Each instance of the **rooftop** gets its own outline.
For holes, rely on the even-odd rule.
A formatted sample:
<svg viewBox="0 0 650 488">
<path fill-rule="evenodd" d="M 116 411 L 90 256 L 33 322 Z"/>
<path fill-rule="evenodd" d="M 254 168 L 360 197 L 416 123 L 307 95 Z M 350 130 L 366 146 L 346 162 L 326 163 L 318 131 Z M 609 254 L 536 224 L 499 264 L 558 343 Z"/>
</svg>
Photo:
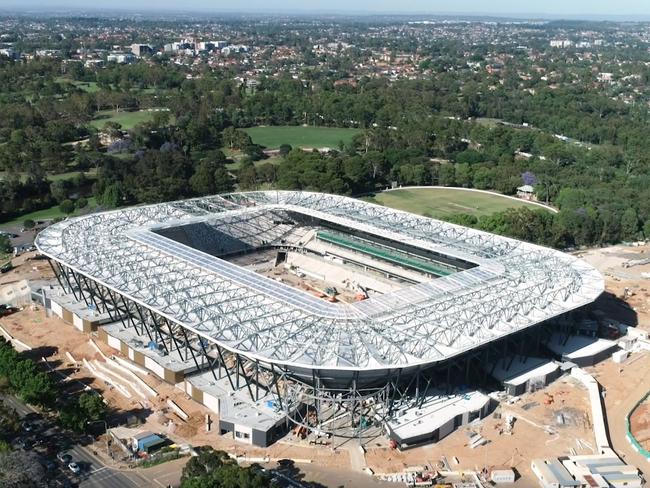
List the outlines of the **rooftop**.
<svg viewBox="0 0 650 488">
<path fill-rule="evenodd" d="M 43 254 L 223 347 L 250 357 L 291 367 L 312 367 L 349 371 L 413 366 L 441 361 L 592 302 L 603 290 L 603 277 L 589 265 L 565 253 L 345 197 L 314 193 L 265 191 L 225 195 L 130 208 L 69 219 L 52 226 L 40 233 L 35 244 Z M 211 221 L 222 233 L 232 232 L 233 220 L 244 224 L 253 217 L 263 220 L 269 212 L 292 212 L 391 241 L 473 263 L 474 267 L 353 304 L 330 303 L 152 231 L 194 221 Z M 271 235 L 268 227 L 258 231 Z"/>
</svg>

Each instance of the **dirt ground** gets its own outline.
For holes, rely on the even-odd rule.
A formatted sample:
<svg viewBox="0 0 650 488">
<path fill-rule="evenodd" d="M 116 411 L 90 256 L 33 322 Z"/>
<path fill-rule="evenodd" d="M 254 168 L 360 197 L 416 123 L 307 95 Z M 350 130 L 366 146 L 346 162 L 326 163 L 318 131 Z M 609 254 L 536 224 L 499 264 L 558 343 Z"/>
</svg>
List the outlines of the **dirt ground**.
<svg viewBox="0 0 650 488">
<path fill-rule="evenodd" d="M 608 314 L 626 324 L 636 326 L 644 330 L 650 330 L 650 264 L 639 264 L 646 260 L 650 260 L 650 245 L 634 246 L 617 245 L 615 246 L 576 253 L 578 257 L 582 258 L 601 272 L 605 278 L 607 294 L 599 301 L 599 306 L 605 310 Z"/>
<path fill-rule="evenodd" d="M 57 374 L 63 383 L 65 393 L 80 392 L 86 385 L 101 393 L 111 407 L 113 419 L 123 421 L 137 417 L 142 423 L 142 428 L 167 435 L 176 442 L 191 444 L 195 446 L 209 445 L 243 457 L 280 459 L 289 458 L 312 461 L 316 465 L 332 468 L 350 465 L 347 451 L 343 449 L 336 450 L 281 441 L 266 449 L 249 446 L 236 442 L 229 435 L 221 436 L 218 432 L 218 416 L 193 400 L 181 390 L 158 379 L 152 374 L 138 376 L 158 392 L 158 397 L 144 400 L 135 395 L 128 399 L 115 388 L 95 377 L 89 369 L 82 365 L 83 360 L 104 362 L 103 358 L 90 343 L 90 336 L 78 330 L 55 316 L 47 317 L 41 306 L 30 306 L 17 313 L 0 319 L 0 325 L 14 337 L 31 346 L 33 350 L 28 353 L 37 361 L 45 357 L 49 365 L 57 370 Z M 169 397 L 191 417 L 185 422 L 169 409 L 165 403 Z M 99 341 L 94 341 L 106 356 L 120 355 L 118 351 Z M 205 424 L 206 414 L 211 416 L 213 431 L 207 433 Z M 68 351 L 76 361 L 74 365 L 66 355 Z M 24 269 L 15 274 L 21 277 L 25 274 Z"/>
<path fill-rule="evenodd" d="M 529 462 L 534 458 L 590 453 L 594 440 L 591 428 L 590 408 L 586 391 L 570 378 L 564 377 L 544 390 L 523 396 L 515 405 L 502 404 L 495 412 L 501 414 L 501 420 L 492 415 L 478 424 L 461 428 L 438 443 L 403 451 L 390 450 L 386 438 L 380 438 L 366 447 L 365 463 L 377 473 L 398 472 L 408 466 L 419 465 L 437 466 L 444 456 L 452 469 L 480 470 L 485 466 L 505 465 L 514 467 L 520 474 L 523 482 L 534 484 Z M 49 363 L 70 379 L 65 380 L 71 390 L 88 385 L 102 392 L 116 413 L 141 417 L 146 429 L 167 434 L 177 442 L 187 442 L 196 446 L 207 444 L 247 458 L 289 458 L 314 460 L 309 469 L 349 471 L 352 461 L 346 446 L 335 448 L 309 445 L 305 442 L 294 442 L 289 436 L 266 449 L 236 443 L 230 436 L 220 436 L 217 431 L 205 432 L 205 415 L 209 413 L 215 425 L 219 418 L 175 387 L 159 380 L 152 374 L 139 376 L 159 393 L 158 398 L 145 401 L 136 396 L 130 399 L 96 378 L 85 367 L 75 368 L 64 354 L 68 350 L 79 363 L 82 359 L 102 361 L 102 356 L 89 344 L 89 337 L 56 317 L 47 317 L 40 307 L 32 307 L 0 320 L 0 324 L 14 336 L 36 348 L 33 355 L 47 357 Z M 599 305 L 608 317 L 650 331 L 650 263 L 629 267 L 624 264 L 650 258 L 650 246 L 633 247 L 615 246 L 609 248 L 580 252 L 580 256 L 593 265 L 605 276 L 608 293 Z M 588 370 L 598 379 L 606 393 L 607 414 L 615 448 L 632 463 L 636 459 L 633 452 L 627 453 L 628 445 L 620 443 L 618 428 L 623 426 L 629 402 L 638 400 L 629 397 L 645 392 L 650 368 L 650 353 L 635 353 L 627 362 L 620 365 L 608 360 Z M 46 261 L 33 260 L 29 254 L 14 260 L 15 270 L 0 276 L 0 285 L 25 279 L 50 279 L 54 276 Z M 639 439 L 650 444 L 650 401 L 633 416 L 633 429 Z M 170 397 L 191 416 L 186 423 L 170 411 L 164 402 Z M 469 436 L 474 432 L 480 433 L 490 443 L 474 449 L 468 447 Z M 503 418 L 508 413 L 516 417 L 512 435 L 503 434 Z M 106 355 L 120 354 L 106 345 L 96 342 Z"/>
<path fill-rule="evenodd" d="M 638 406 L 630 417 L 631 430 L 634 434 L 636 439 L 643 448 L 650 451 L 650 400 L 647 400 Z"/>
<path fill-rule="evenodd" d="M 366 456 L 367 464 L 377 472 L 399 472 L 408 466 L 425 464 L 429 466 L 440 467 L 440 458 L 445 457 L 452 469 L 480 471 L 485 466 L 513 466 L 522 477 L 531 479 L 530 460 L 537 457 L 568 455 L 574 451 L 579 454 L 592 453 L 588 446 L 595 445 L 589 415 L 589 403 L 586 391 L 570 378 L 559 380 L 543 391 L 523 395 L 519 401 L 512 405 L 503 404 L 494 412 L 502 415 L 500 420 L 494 414 L 474 426 L 470 425 L 459 429 L 437 443 L 402 451 L 391 450 L 385 442 L 383 447 L 369 447 Z M 489 441 L 486 445 L 473 449 L 469 447 L 469 437 L 475 432 Z M 503 432 L 505 414 L 512 414 L 516 418 L 511 436 Z M 563 413 L 564 424 L 557 423 L 558 413 Z M 552 396 L 553 402 L 547 405 L 543 402 L 548 398 L 547 393 Z M 453 460 L 455 456 L 458 460 L 458 464 Z"/>
<path fill-rule="evenodd" d="M 12 259 L 14 269 L 6 273 L 0 274 L 0 287 L 23 280 L 47 280 L 54 279 L 54 274 L 47 260 L 43 259 L 35 259 L 36 252 L 30 252 Z"/>
</svg>

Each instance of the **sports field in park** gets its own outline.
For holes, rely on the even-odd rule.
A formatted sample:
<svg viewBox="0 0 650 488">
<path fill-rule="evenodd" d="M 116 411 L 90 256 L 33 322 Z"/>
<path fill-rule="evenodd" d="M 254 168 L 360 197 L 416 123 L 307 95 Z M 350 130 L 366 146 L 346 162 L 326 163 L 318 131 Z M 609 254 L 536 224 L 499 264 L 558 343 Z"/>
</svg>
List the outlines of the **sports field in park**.
<svg viewBox="0 0 650 488">
<path fill-rule="evenodd" d="M 408 188 L 377 193 L 373 196 L 362 198 L 365 200 L 393 208 L 436 218 L 440 218 L 454 214 L 470 214 L 478 217 L 506 210 L 510 208 L 517 208 L 527 206 L 533 209 L 542 209 L 543 207 L 521 200 L 512 199 L 505 196 L 473 190 L 469 190 L 450 188 Z"/>
<path fill-rule="evenodd" d="M 129 130 L 138 124 L 151 121 L 156 113 L 156 110 L 125 111 L 106 110 L 98 112 L 94 120 L 89 123 L 97 129 L 102 129 L 107 122 L 114 122 L 119 123 L 124 130 Z"/>
<path fill-rule="evenodd" d="M 312 148 L 325 148 L 338 149 L 340 140 L 346 143 L 350 142 L 359 129 L 347 128 L 315 127 L 307 126 L 261 126 L 244 129 L 250 136 L 253 142 L 268 149 L 276 149 L 284 144 L 288 144 L 293 147 Z"/>
</svg>

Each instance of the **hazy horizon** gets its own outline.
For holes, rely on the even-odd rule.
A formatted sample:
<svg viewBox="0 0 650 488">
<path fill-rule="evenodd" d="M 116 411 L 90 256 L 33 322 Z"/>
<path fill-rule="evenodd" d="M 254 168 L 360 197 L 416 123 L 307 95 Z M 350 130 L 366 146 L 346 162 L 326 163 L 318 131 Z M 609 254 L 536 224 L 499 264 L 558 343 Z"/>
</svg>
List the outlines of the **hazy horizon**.
<svg viewBox="0 0 650 488">
<path fill-rule="evenodd" d="M 494 0 L 487 5 L 483 0 L 458 0 L 454 2 L 433 0 L 414 0 L 406 4 L 389 0 L 331 0 L 327 1 L 315 0 L 306 5 L 304 1 L 294 0 L 246 0 L 238 2 L 237 5 L 207 0 L 186 0 L 181 7 L 176 0 L 159 0 L 154 3 L 146 0 L 125 0 L 99 1 L 91 5 L 87 0 L 7 0 L 0 6 L 0 10 L 33 11 L 51 12 L 59 10 L 76 9 L 83 11 L 129 11 L 188 12 L 197 11 L 219 13 L 259 13 L 270 14 L 274 13 L 319 14 L 353 14 L 357 15 L 390 14 L 515 17 L 585 19 L 640 20 L 641 17 L 650 18 L 650 4 L 645 0 L 622 0 L 615 2 L 608 0 L 576 0 L 572 2 L 556 0 L 532 0 L 523 4 L 515 0 Z"/>
</svg>

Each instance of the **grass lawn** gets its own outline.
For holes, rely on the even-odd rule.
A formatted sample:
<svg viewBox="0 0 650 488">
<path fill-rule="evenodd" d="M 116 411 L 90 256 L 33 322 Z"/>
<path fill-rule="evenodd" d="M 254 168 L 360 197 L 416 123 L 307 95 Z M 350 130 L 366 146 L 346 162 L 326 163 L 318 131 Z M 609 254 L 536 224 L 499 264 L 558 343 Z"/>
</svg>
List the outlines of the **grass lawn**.
<svg viewBox="0 0 650 488">
<path fill-rule="evenodd" d="M 424 188 L 420 189 L 407 189 L 378 193 L 371 197 L 364 197 L 363 199 L 371 202 L 417 214 L 426 215 L 436 218 L 441 218 L 449 215 L 462 213 L 474 215 L 478 217 L 513 208 L 528 206 L 534 209 L 543 208 L 524 201 L 515 200 L 501 196 L 482 192 L 443 188 Z"/>
<path fill-rule="evenodd" d="M 71 172 L 60 173 L 58 174 L 46 175 L 46 179 L 51 182 L 59 180 L 66 180 L 71 179 L 77 176 L 81 171 L 69 171 Z M 92 168 L 84 173 L 87 178 L 90 179 L 96 178 L 97 174 L 97 169 Z M 28 175 L 25 173 L 20 173 L 20 178 L 22 182 L 27 181 Z M 6 172 L 0 172 L 0 181 L 8 176 Z"/>
<path fill-rule="evenodd" d="M 283 144 L 288 144 L 294 147 L 321 148 L 338 148 L 339 142 L 342 141 L 346 143 L 350 142 L 354 135 L 360 132 L 359 129 L 345 128 L 315 127 L 291 126 L 262 126 L 244 129 L 250 136 L 254 143 L 261 145 L 268 149 L 276 149 Z"/>
<path fill-rule="evenodd" d="M 90 93 L 94 93 L 100 90 L 96 82 L 87 82 L 71 80 L 67 78 L 63 77 L 57 77 L 55 82 L 62 83 L 68 83 L 74 85 L 79 88 L 86 92 Z"/>
<path fill-rule="evenodd" d="M 94 127 L 101 130 L 107 122 L 115 122 L 120 124 L 124 130 L 128 130 L 141 123 L 152 121 L 154 114 L 157 113 L 153 110 L 131 111 L 119 111 L 105 110 L 97 113 L 95 119 L 89 123 Z"/>
<path fill-rule="evenodd" d="M 26 220 L 30 219 L 35 221 L 53 219 L 67 216 L 61 212 L 58 205 L 57 205 L 50 208 L 36 211 L 18 217 L 11 221 L 0 223 L 0 228 L 7 226 L 20 225 Z M 88 199 L 88 206 L 84 210 L 97 206 L 96 199 L 92 197 Z M 73 216 L 78 214 L 78 210 L 74 211 Z"/>
<path fill-rule="evenodd" d="M 79 175 L 80 171 L 72 171 L 69 172 L 51 175 L 47 175 L 46 177 L 49 181 L 66 180 L 73 178 Z M 88 179 L 96 178 L 97 174 L 97 169 L 92 168 L 89 170 L 84 172 L 84 174 Z"/>
<path fill-rule="evenodd" d="M 255 168 L 268 163 L 271 164 L 276 165 L 280 164 L 282 160 L 282 156 L 274 156 L 276 155 L 254 162 Z M 234 162 L 226 164 L 226 168 L 231 171 L 238 170 L 241 165 L 241 160 L 243 156 L 238 156 L 231 152 L 229 158 L 231 158 Z"/>
</svg>

